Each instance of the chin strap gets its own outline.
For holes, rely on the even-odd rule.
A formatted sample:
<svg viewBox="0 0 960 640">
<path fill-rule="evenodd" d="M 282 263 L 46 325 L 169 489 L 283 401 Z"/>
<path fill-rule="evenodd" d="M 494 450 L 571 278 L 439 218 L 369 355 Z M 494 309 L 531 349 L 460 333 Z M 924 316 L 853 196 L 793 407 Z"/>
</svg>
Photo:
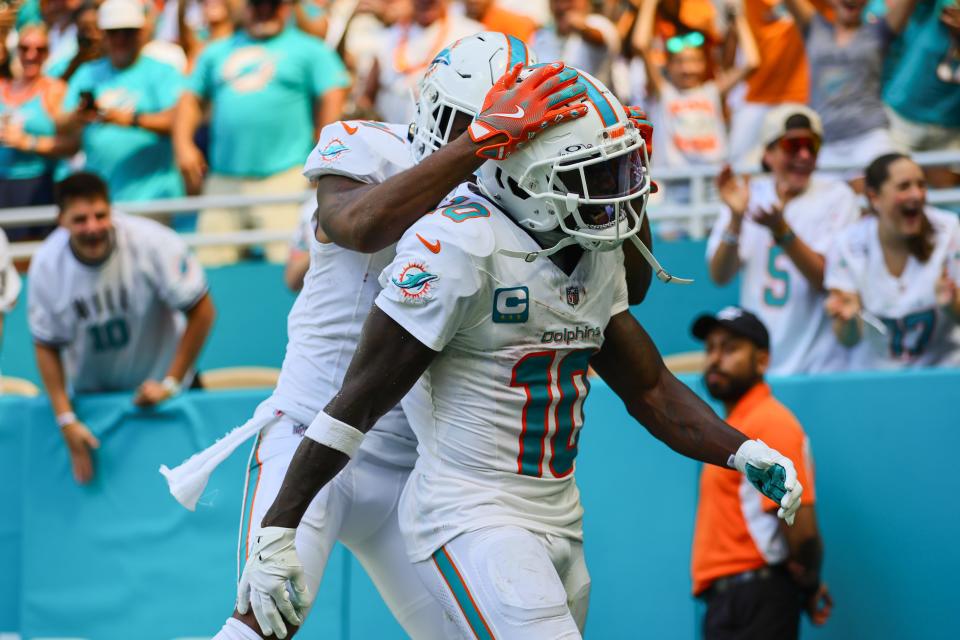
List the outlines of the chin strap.
<svg viewBox="0 0 960 640">
<path fill-rule="evenodd" d="M 531 263 L 541 256 L 546 257 L 551 255 L 570 245 L 578 243 L 573 236 L 568 236 L 549 249 L 544 249 L 537 251 L 529 251 L 531 252 L 508 250 L 510 249 L 499 249 L 498 253 L 505 255 L 509 257 L 522 259 L 526 262 Z"/>
<path fill-rule="evenodd" d="M 665 283 L 688 285 L 694 283 L 692 279 L 676 277 L 668 273 L 641 240 L 635 235 L 628 238 L 634 245 L 654 271 L 658 279 Z M 570 245 L 578 243 L 574 237 L 569 236 L 548 249 L 526 252 L 499 248 L 498 253 L 509 257 L 522 259 L 530 264 L 540 257 L 547 257 Z"/>
<path fill-rule="evenodd" d="M 666 271 L 652 253 L 638 237 L 636 235 L 629 237 L 631 241 L 654 271 L 658 279 L 665 283 L 671 283 L 687 285 L 695 282 L 691 279 L 682 278 L 673 276 Z"/>
</svg>

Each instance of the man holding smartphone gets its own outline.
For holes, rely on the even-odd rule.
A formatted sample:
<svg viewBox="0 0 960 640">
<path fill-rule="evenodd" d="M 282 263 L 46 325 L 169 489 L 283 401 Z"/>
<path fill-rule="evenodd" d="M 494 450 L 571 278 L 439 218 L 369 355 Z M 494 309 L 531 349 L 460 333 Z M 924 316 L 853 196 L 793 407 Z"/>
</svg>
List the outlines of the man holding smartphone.
<svg viewBox="0 0 960 640">
<path fill-rule="evenodd" d="M 143 6 L 135 0 L 107 0 L 98 10 L 98 24 L 104 35 L 106 57 L 82 64 L 70 79 L 58 127 L 65 134 L 77 136 L 87 159 L 86 169 L 102 175 L 117 201 L 144 200 L 183 196 L 183 185 L 174 163 L 170 135 L 173 119 L 173 109 L 182 88 L 183 78 L 172 66 L 141 55 L 141 31 L 146 21 Z"/>
</svg>

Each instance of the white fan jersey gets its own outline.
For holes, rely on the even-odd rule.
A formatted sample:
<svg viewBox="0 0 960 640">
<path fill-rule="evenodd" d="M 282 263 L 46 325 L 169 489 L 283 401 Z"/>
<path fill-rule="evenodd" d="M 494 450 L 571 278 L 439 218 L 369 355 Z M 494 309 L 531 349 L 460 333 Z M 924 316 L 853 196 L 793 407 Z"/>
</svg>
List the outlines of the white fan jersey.
<svg viewBox="0 0 960 640">
<path fill-rule="evenodd" d="M 202 269 L 184 242 L 174 231 L 152 220 L 129 216 L 113 211 L 115 242 L 111 253 L 102 264 L 91 266 L 79 261 L 70 246 L 68 230 L 60 227 L 51 233 L 31 261 L 28 282 L 28 315 L 31 334 L 38 343 L 61 347 L 66 377 L 75 392 L 92 392 L 134 389 L 147 379 L 161 380 L 166 374 L 185 326 L 184 311 L 193 307 L 207 292 L 207 283 Z M 183 382 L 188 386 L 193 376 L 191 371 Z"/>
<path fill-rule="evenodd" d="M 864 309 L 880 320 L 886 329 L 886 336 L 868 323 L 864 322 L 864 339 L 851 352 L 851 366 L 860 369 L 895 368 L 909 366 L 960 365 L 960 338 L 957 326 L 948 314 L 938 307 L 934 288 L 945 267 L 952 279 L 960 286 L 960 225 L 957 215 L 928 207 L 925 212 L 935 231 L 934 249 L 930 258 L 923 264 L 911 255 L 901 276 L 895 278 L 887 269 L 878 235 L 878 222 L 876 216 L 867 216 L 843 233 L 829 255 L 825 283 L 828 288 L 858 293 Z"/>
<path fill-rule="evenodd" d="M 547 258 L 529 262 L 499 254 L 498 249 L 538 251 L 535 241 L 500 210 L 465 183 L 435 211 L 414 224 L 399 241 L 396 258 L 379 279 L 384 288 L 375 304 L 430 349 L 441 352 L 402 403 L 419 442 L 417 462 L 401 500 L 400 520 L 412 561 L 422 561 L 458 534 L 488 526 L 515 525 L 537 532 L 582 540 L 582 509 L 573 475 L 584 402 L 589 389 L 588 361 L 603 343 L 603 332 L 612 316 L 628 308 L 622 251 L 586 252 L 570 277 Z"/>
<path fill-rule="evenodd" d="M 309 424 L 340 388 L 344 375 L 358 344 L 362 326 L 380 289 L 377 279 L 379 274 L 395 255 L 395 245 L 373 254 L 365 254 L 342 248 L 332 243 L 319 243 L 312 232 L 309 236 L 310 263 L 302 289 L 288 317 L 288 344 L 278 383 L 272 399 L 274 406 L 302 424 Z M 333 174 L 372 184 L 380 183 L 413 166 L 412 148 L 407 139 L 407 126 L 361 121 L 331 123 L 323 129 L 318 143 L 306 161 L 304 175 L 311 179 Z M 399 405 L 383 417 L 365 439 L 363 449 L 397 465 L 412 466 L 416 455 L 416 442 Z"/>
<path fill-rule="evenodd" d="M 778 200 L 772 177 L 765 176 L 751 179 L 748 212 L 743 223 L 739 242 L 740 276 L 740 305 L 758 316 L 769 330 L 771 342 L 770 374 L 783 375 L 841 370 L 846 366 L 847 352 L 836 340 L 823 309 L 826 293 L 811 286 L 781 247 L 776 245 L 769 230 L 750 219 L 749 212 L 774 205 Z M 784 216 L 794 233 L 815 251 L 825 256 L 841 230 L 859 218 L 859 208 L 855 194 L 846 184 L 834 179 L 814 175 L 806 192 L 786 204 Z M 725 206 L 711 233 L 707 248 L 707 260 L 712 258 L 730 221 L 730 211 Z"/>
<path fill-rule="evenodd" d="M 0 316 L 11 311 L 17 300 L 21 287 L 21 280 L 14 266 L 12 261 L 7 237 L 1 228 L 0 230 Z"/>
</svg>

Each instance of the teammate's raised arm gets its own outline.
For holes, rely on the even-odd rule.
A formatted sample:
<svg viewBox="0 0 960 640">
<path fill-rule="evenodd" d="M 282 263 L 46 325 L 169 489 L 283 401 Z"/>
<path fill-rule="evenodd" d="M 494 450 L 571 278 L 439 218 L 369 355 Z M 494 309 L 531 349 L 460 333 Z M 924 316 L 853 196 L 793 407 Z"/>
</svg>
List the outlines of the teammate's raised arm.
<svg viewBox="0 0 960 640">
<path fill-rule="evenodd" d="M 419 114 L 414 125 L 415 154 L 423 158 L 416 166 L 383 182 L 371 185 L 337 175 L 325 175 L 319 179 L 317 190 L 320 228 L 317 239 L 332 242 L 349 249 L 364 252 L 375 252 L 397 241 L 406 229 L 455 187 L 466 179 L 490 157 L 504 159 L 521 143 L 533 137 L 533 133 L 584 114 L 583 106 L 567 106 L 586 91 L 575 70 L 554 63 L 539 67 L 520 80 L 520 64 L 516 65 L 489 89 L 476 122 L 483 125 L 483 134 L 476 143 L 467 129 L 474 115 L 462 106 L 452 107 L 439 99 L 435 112 Z M 349 150 L 351 139 L 360 124 L 347 122 L 333 125 L 342 128 L 343 146 Z M 423 146 L 437 145 L 452 139 L 450 143 L 427 156 Z M 429 76 L 421 91 L 432 91 Z M 438 65 L 438 73 L 446 72 L 449 65 Z"/>
<path fill-rule="evenodd" d="M 601 350 L 591 361 L 591 365 L 624 402 L 630 414 L 653 435 L 676 451 L 688 457 L 719 466 L 736 468 L 745 474 L 760 491 L 782 505 L 778 514 L 791 524 L 795 511 L 799 507 L 802 488 L 796 479 L 796 473 L 792 462 L 759 441 L 751 440 L 725 422 L 703 401 L 668 370 L 650 337 L 629 312 L 622 312 L 612 317 L 604 333 L 604 343 Z"/>
</svg>

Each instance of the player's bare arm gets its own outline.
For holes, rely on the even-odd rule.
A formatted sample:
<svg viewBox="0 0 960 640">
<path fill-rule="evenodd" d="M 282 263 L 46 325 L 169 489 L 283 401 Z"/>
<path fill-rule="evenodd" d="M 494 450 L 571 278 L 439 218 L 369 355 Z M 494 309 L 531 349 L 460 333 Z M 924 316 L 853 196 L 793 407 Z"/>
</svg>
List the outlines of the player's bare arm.
<svg viewBox="0 0 960 640">
<path fill-rule="evenodd" d="M 429 156 L 416 166 L 379 184 L 365 184 L 343 177 L 327 175 L 320 178 L 317 189 L 319 219 L 318 240 L 334 242 L 342 247 L 362 252 L 375 252 L 399 240 L 404 231 L 455 187 L 466 179 L 488 159 L 502 159 L 540 130 L 583 115 L 585 107 L 568 105 L 586 92 L 576 72 L 558 63 L 539 67 L 520 80 L 521 65 L 515 66 L 489 90 L 480 114 L 473 123 L 462 114 L 458 114 L 453 126 L 454 140 Z"/>
<path fill-rule="evenodd" d="M 312 596 L 305 585 L 303 571 L 293 545 L 296 528 L 316 494 L 347 465 L 351 457 L 342 450 L 319 442 L 311 437 L 312 425 L 294 455 L 277 496 L 266 515 L 240 582 L 235 617 L 266 635 L 287 636 L 287 623 L 299 626 L 310 607 Z M 375 305 L 365 322 L 358 347 L 345 375 L 341 390 L 318 417 L 340 425 L 344 429 L 365 433 L 409 391 L 437 354 L 422 344 Z"/>
<path fill-rule="evenodd" d="M 442 198 L 476 170 L 485 161 L 474 154 L 479 147 L 466 136 L 461 135 L 452 142 L 424 159 L 420 164 L 379 184 L 369 184 L 339 175 L 324 175 L 318 180 L 317 197 L 320 226 L 318 240 L 331 241 L 345 248 L 366 253 L 376 252 L 397 241 L 406 229 L 427 211 L 432 210 Z M 466 129 L 467 122 L 461 124 L 461 129 Z"/>
<path fill-rule="evenodd" d="M 681 454 L 705 462 L 725 467 L 729 459 L 748 438 L 727 424 L 714 413 L 712 409 L 667 369 L 657 349 L 646 332 L 629 312 L 622 312 L 611 318 L 604 335 L 604 346 L 591 362 L 592 366 L 625 403 L 630 414 L 648 429 L 650 433 Z"/>
<path fill-rule="evenodd" d="M 705 402 L 669 372 L 650 337 L 629 312 L 622 312 L 611 318 L 604 333 L 604 345 L 590 363 L 624 402 L 630 414 L 654 436 L 681 454 L 707 463 L 725 467 L 733 467 L 744 473 L 755 487 L 780 505 L 777 515 L 792 525 L 803 488 L 797 480 L 795 467 L 791 461 L 758 440 L 751 440 L 719 418 Z"/>
<path fill-rule="evenodd" d="M 323 410 L 327 415 L 364 433 L 370 430 L 379 418 L 396 405 L 413 386 L 437 354 L 421 343 L 375 305 L 364 325 L 359 345 L 344 378 L 341 390 Z M 293 458 L 276 499 L 262 521 L 264 527 L 296 527 L 313 498 L 350 460 L 344 453 L 307 438 L 303 439 Z"/>
</svg>

